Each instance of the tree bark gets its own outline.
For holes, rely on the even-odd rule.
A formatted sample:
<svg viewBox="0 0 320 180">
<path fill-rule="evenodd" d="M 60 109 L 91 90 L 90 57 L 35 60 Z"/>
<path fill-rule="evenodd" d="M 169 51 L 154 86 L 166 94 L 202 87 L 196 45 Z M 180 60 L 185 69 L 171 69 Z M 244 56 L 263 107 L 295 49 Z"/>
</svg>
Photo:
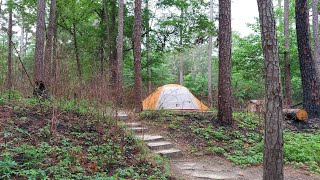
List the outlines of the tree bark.
<svg viewBox="0 0 320 180">
<path fill-rule="evenodd" d="M 289 0 L 284 0 L 284 26 L 285 44 L 285 52 L 284 50 L 285 65 L 285 104 L 284 104 L 286 108 L 287 108 L 291 107 L 292 103 L 292 96 L 291 81 L 291 77 L 290 58 L 290 46 L 289 27 Z"/>
<path fill-rule="evenodd" d="M 183 84 L 184 76 L 183 78 L 184 72 L 184 66 L 183 57 L 183 53 L 181 51 L 183 50 L 180 50 L 179 55 L 179 84 L 182 85 L 183 85 Z"/>
<path fill-rule="evenodd" d="M 280 66 L 276 30 L 272 0 L 257 0 L 258 5 L 263 51 L 265 62 L 265 79 L 266 87 L 265 85 L 266 93 L 265 97 L 266 103 L 265 121 L 264 146 L 263 178 L 265 180 L 283 180 L 283 138 L 282 125 L 283 119 L 282 96 L 280 76 Z"/>
<path fill-rule="evenodd" d="M 75 51 L 76 61 L 77 67 L 78 77 L 81 83 L 82 79 L 82 68 L 80 60 L 79 49 L 77 39 L 77 34 L 76 25 L 77 24 L 73 23 L 73 29 L 72 27 L 73 32 L 72 32 L 74 47 Z"/>
<path fill-rule="evenodd" d="M 124 19 L 123 15 L 124 7 L 124 0 L 119 0 L 118 5 L 118 33 L 117 52 L 117 76 L 118 74 L 117 81 L 118 79 L 117 85 L 118 97 L 117 102 L 120 104 L 122 104 L 122 71 L 123 53 L 123 41 Z"/>
<path fill-rule="evenodd" d="M 281 9 L 282 8 L 281 5 L 282 0 L 278 0 L 278 8 Z M 278 24 L 279 28 L 282 20 L 282 18 L 280 14 L 279 16 L 279 20 L 278 18 L 279 22 L 278 21 L 279 25 Z"/>
<path fill-rule="evenodd" d="M 35 59 L 35 63 L 34 76 L 35 82 L 39 82 L 44 80 L 44 55 L 44 51 L 45 31 L 45 0 L 38 0 L 37 9 L 37 19 L 36 36 Z"/>
<path fill-rule="evenodd" d="M 209 37 L 208 54 L 208 103 L 209 107 L 212 107 L 213 103 L 212 90 L 212 36 L 210 33 Z M 213 0 L 210 0 L 210 21 L 213 22 Z"/>
<path fill-rule="evenodd" d="M 180 30 L 179 28 L 180 34 L 180 39 L 179 46 L 180 44 L 179 55 L 180 60 L 179 63 L 180 61 L 179 72 L 179 84 L 182 85 L 183 85 L 184 75 L 184 63 L 182 50 L 183 40 L 183 26 L 184 25 L 180 24 Z M 181 13 L 180 18 L 182 22 L 183 20 L 184 14 L 183 10 L 184 11 L 182 7 L 181 9 Z"/>
<path fill-rule="evenodd" d="M 135 102 L 136 112 L 141 112 L 142 110 L 142 87 L 141 68 L 141 37 L 142 25 L 141 8 L 141 4 L 142 4 L 141 0 L 135 0 L 134 17 L 134 26 L 133 43 L 134 51 L 133 49 L 134 61 L 134 65 L 135 69 L 134 73 L 135 77 L 134 84 L 135 98 Z"/>
<path fill-rule="evenodd" d="M 319 27 L 318 18 L 318 0 L 313 0 L 312 3 L 312 13 L 313 21 L 312 19 L 313 31 L 314 49 L 314 60 L 316 64 L 316 68 L 317 76 L 320 80 L 320 62 L 319 55 L 320 51 L 319 40 L 319 30 L 318 25 Z"/>
<path fill-rule="evenodd" d="M 103 7 L 105 22 L 106 26 L 107 40 L 107 54 L 110 55 L 111 43 L 110 33 L 109 20 L 108 10 L 107 5 L 107 1 L 105 0 L 103 0 Z"/>
<path fill-rule="evenodd" d="M 312 58 L 312 51 L 310 46 L 309 25 L 309 13 L 308 9 L 307 0 L 296 0 L 296 5 L 295 9 L 296 15 L 296 24 L 297 38 L 299 58 L 301 75 L 302 84 L 303 92 L 303 106 L 309 114 L 309 118 L 319 118 L 320 114 L 319 95 L 320 95 L 319 88 L 320 88 L 318 79 L 316 75 L 315 61 Z"/>
<path fill-rule="evenodd" d="M 0 0 L 0 14 L 2 11 L 2 0 Z"/>
<path fill-rule="evenodd" d="M 116 0 L 111 0 L 111 17 L 110 36 L 110 43 L 109 64 L 111 75 L 110 79 L 111 81 L 111 86 L 113 90 L 116 90 L 117 88 L 118 78 L 117 69 L 118 65 L 117 58 L 117 47 L 116 40 L 117 36 L 116 27 Z M 115 96 L 116 91 L 115 91 L 113 96 Z"/>
<path fill-rule="evenodd" d="M 231 0 L 219 0 L 219 38 L 218 36 L 219 42 L 219 78 L 218 101 L 218 118 L 221 124 L 226 125 L 231 125 L 233 121 L 232 120 L 232 98 L 231 79 L 231 75 L 232 71 L 231 70 Z"/>
<path fill-rule="evenodd" d="M 24 57 L 24 33 L 25 29 L 22 25 L 20 35 L 20 56 L 23 57 Z"/>
<path fill-rule="evenodd" d="M 13 17 L 12 7 L 9 6 L 9 14 L 8 31 L 8 69 L 7 86 L 9 91 L 13 90 L 12 89 L 12 15 Z"/>
<path fill-rule="evenodd" d="M 52 63 L 52 54 L 53 40 L 55 24 L 56 12 L 56 0 L 51 0 L 50 11 L 49 18 L 49 22 L 47 34 L 47 39 L 45 47 L 45 56 L 44 60 L 45 76 L 45 81 L 47 85 L 52 80 L 50 74 L 52 73 L 50 73 L 52 69 L 51 67 Z"/>
<path fill-rule="evenodd" d="M 57 15 L 54 20 L 53 37 L 52 60 L 52 69 L 51 73 L 52 81 L 53 94 L 56 95 L 57 95 L 57 91 L 58 85 L 57 81 L 60 77 L 60 70 L 58 61 L 58 39 L 57 22 Z"/>
<path fill-rule="evenodd" d="M 151 72 L 151 66 L 150 51 L 150 27 L 149 20 L 150 22 L 149 9 L 149 0 L 146 0 L 146 12 L 148 13 L 147 16 L 146 33 L 146 51 L 147 67 L 147 71 L 148 87 L 148 94 L 150 94 L 152 93 L 152 89 Z"/>
</svg>

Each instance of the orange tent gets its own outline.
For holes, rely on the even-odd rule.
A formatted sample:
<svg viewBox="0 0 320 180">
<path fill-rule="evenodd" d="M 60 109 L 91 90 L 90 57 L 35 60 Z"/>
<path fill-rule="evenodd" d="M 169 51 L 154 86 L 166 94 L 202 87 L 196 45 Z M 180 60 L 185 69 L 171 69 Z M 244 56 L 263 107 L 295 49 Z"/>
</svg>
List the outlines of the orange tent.
<svg viewBox="0 0 320 180">
<path fill-rule="evenodd" d="M 203 111 L 208 110 L 208 107 L 203 104 L 185 87 L 180 85 L 174 84 L 169 84 L 160 87 L 143 101 L 143 110 L 159 110 L 163 109 L 180 110 L 201 110 Z"/>
</svg>

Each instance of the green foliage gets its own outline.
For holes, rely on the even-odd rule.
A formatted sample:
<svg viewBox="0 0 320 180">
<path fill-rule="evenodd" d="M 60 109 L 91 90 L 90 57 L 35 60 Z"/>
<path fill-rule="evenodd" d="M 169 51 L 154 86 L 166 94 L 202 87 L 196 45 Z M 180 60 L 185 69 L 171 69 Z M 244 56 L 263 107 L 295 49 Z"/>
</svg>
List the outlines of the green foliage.
<svg viewBox="0 0 320 180">
<path fill-rule="evenodd" d="M 210 118 L 210 116 L 203 116 L 200 114 L 187 113 L 182 116 L 178 114 L 165 112 L 152 111 L 142 112 L 142 118 L 148 119 L 154 122 L 165 124 L 175 130 L 173 136 L 183 137 L 190 140 L 190 142 L 193 146 L 192 151 L 195 154 L 214 154 L 226 157 L 228 159 L 232 162 L 243 167 L 247 166 L 258 165 L 263 162 L 263 151 L 264 147 L 263 128 L 263 121 L 262 117 L 256 114 L 241 112 L 232 113 L 235 121 L 235 126 L 231 128 L 223 127 L 216 123 L 215 118 Z M 320 157 L 318 152 L 320 151 L 320 134 L 318 133 L 311 134 L 290 132 L 284 131 L 284 158 L 286 163 L 306 167 L 311 171 L 315 173 L 319 173 L 320 168 Z M 194 139 L 197 139 L 198 144 L 194 144 Z"/>
<path fill-rule="evenodd" d="M 301 163 L 306 164 L 308 165 L 310 170 L 312 171 L 320 174 L 320 153 L 319 155 L 320 149 L 320 133 L 312 134 L 298 134 L 290 132 L 286 132 L 284 135 L 284 142 L 285 140 L 284 149 L 284 155 L 286 162 L 297 164 Z"/>
<path fill-rule="evenodd" d="M 0 94 L 0 101 L 2 100 L 4 102 L 8 100 L 18 100 L 22 98 L 22 96 L 20 92 L 13 90 L 11 91 L 7 91 L 2 94 Z"/>
<path fill-rule="evenodd" d="M 130 134 L 127 134 L 124 130 L 117 126 L 115 122 L 106 120 L 94 114 L 92 104 L 84 101 L 78 103 L 80 108 L 73 108 L 74 102 L 61 101 L 62 108 L 69 111 L 58 111 L 57 122 L 55 131 L 51 123 L 46 123 L 43 119 L 53 118 L 52 109 L 48 108 L 44 109 L 44 116 L 39 115 L 39 107 L 35 100 L 32 98 L 28 100 L 21 100 L 19 106 L 16 105 L 12 112 L 12 118 L 4 125 L 5 131 L 0 134 L 5 140 L 0 142 L 0 179 L 89 179 L 166 179 L 169 175 L 168 167 L 165 160 L 158 156 L 153 157 L 145 147 Z M 24 102 L 29 102 L 25 107 L 22 103 Z"/>
</svg>

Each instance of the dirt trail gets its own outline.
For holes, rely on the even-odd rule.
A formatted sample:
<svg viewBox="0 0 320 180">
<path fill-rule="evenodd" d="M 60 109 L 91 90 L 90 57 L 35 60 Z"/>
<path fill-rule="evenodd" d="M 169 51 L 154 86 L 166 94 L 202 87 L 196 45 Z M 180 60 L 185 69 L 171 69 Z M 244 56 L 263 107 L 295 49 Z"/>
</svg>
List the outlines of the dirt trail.
<svg viewBox="0 0 320 180">
<path fill-rule="evenodd" d="M 161 126 L 161 125 L 152 123 L 147 121 L 143 121 L 146 127 L 148 127 L 150 132 L 154 134 L 161 135 L 174 144 L 178 148 L 183 151 L 183 157 L 174 159 L 172 159 L 170 165 L 170 169 L 173 175 L 178 179 L 194 180 L 203 179 L 209 179 L 218 180 L 222 179 L 227 180 L 262 180 L 263 178 L 262 166 L 242 168 L 233 164 L 225 158 L 213 155 L 208 156 L 206 155 L 193 155 L 190 149 L 190 144 L 182 139 L 180 139 L 172 136 L 165 125 Z M 286 165 L 284 173 L 285 180 L 320 180 L 320 176 L 318 175 L 310 174 L 309 172 Z"/>
<path fill-rule="evenodd" d="M 256 167 L 242 168 L 234 165 L 223 158 L 215 156 L 209 156 L 189 157 L 185 157 L 178 159 L 172 160 L 170 164 L 170 168 L 174 176 L 180 179 L 186 179 L 190 180 L 197 179 L 213 179 L 236 180 L 262 180 L 262 167 L 260 166 Z M 315 175 L 311 174 L 307 174 L 301 170 L 295 169 L 291 167 L 285 167 L 285 180 L 320 180 L 320 176 Z"/>
</svg>

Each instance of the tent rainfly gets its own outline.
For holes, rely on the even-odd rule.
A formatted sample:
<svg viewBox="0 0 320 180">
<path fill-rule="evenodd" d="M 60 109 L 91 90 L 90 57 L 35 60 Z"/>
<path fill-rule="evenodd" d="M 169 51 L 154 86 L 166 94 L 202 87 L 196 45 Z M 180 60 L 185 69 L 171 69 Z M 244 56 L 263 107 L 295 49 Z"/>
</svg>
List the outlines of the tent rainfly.
<svg viewBox="0 0 320 180">
<path fill-rule="evenodd" d="M 143 110 L 159 110 L 163 109 L 172 110 L 198 110 L 203 111 L 208 110 L 208 107 L 203 104 L 185 87 L 180 85 L 174 84 L 168 84 L 158 88 L 158 89 L 146 98 L 143 102 Z"/>
</svg>

